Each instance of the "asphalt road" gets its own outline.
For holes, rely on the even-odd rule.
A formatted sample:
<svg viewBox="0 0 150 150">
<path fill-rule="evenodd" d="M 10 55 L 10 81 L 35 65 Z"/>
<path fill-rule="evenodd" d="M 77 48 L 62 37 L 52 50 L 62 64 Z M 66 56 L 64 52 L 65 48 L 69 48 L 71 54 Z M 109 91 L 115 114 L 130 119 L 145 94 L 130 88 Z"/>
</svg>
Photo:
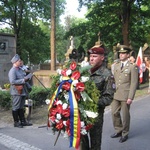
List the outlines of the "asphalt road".
<svg viewBox="0 0 150 150">
<path fill-rule="evenodd" d="M 102 150 L 150 150 L 150 98 L 150 94 L 149 96 L 145 96 L 139 99 L 136 99 L 133 103 L 131 107 L 131 126 L 130 130 L 129 139 L 124 143 L 119 143 L 119 138 L 114 139 L 110 138 L 110 135 L 115 132 L 114 131 L 112 124 L 111 114 L 109 109 L 105 110 L 104 121 L 103 131 L 102 146 Z M 13 125 L 7 125 L 5 124 L 4 126 L 0 125 L 0 150 L 72 150 L 75 148 L 69 148 L 69 140 L 64 138 L 63 136 L 60 136 L 55 146 L 54 145 L 57 135 L 53 135 L 52 131 L 49 129 L 48 131 L 46 127 L 40 129 L 38 125 L 34 125 L 29 127 L 25 127 L 21 129 L 19 128 L 14 128 Z"/>
<path fill-rule="evenodd" d="M 110 135 L 114 133 L 114 131 L 112 123 L 110 111 L 109 111 L 105 114 L 105 118 L 103 130 L 103 135 L 102 142 L 103 140 L 102 146 L 102 150 L 150 150 L 150 95 L 148 95 L 134 100 L 130 108 L 131 120 L 129 137 L 127 141 L 123 143 L 119 143 L 119 138 L 115 138 L 115 139 L 110 138 Z"/>
</svg>

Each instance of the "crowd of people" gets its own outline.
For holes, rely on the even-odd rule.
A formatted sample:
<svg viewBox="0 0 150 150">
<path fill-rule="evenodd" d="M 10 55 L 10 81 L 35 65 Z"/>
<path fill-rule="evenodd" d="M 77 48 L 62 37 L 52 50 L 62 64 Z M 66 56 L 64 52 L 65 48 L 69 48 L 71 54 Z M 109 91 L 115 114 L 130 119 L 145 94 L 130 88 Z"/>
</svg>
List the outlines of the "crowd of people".
<svg viewBox="0 0 150 150">
<path fill-rule="evenodd" d="M 92 127 L 90 131 L 89 136 L 86 135 L 82 137 L 82 150 L 101 150 L 102 131 L 104 118 L 103 120 L 105 107 L 111 104 L 111 110 L 112 120 L 115 132 L 109 137 L 116 138 L 120 137 L 119 142 L 122 143 L 128 140 L 130 128 L 130 108 L 133 101 L 138 84 L 139 69 L 135 62 L 135 58 L 132 56 L 130 54 L 131 49 L 124 45 L 119 45 L 119 59 L 115 60 L 112 66 L 111 65 L 111 70 L 107 68 L 104 63 L 105 57 L 105 48 L 100 46 L 95 46 L 88 50 L 88 55 L 82 63 L 93 66 L 89 71 L 90 79 L 94 81 L 100 93 L 99 100 L 97 104 L 98 108 L 98 116 L 96 121 Z M 27 88 L 28 82 L 32 75 L 28 72 L 29 70 L 23 66 L 23 62 L 20 58 L 20 56 L 16 54 L 11 61 L 13 65 L 8 74 L 11 86 L 10 91 L 12 98 L 12 114 L 14 121 L 14 127 L 22 128 L 23 126 L 32 125 L 26 122 L 23 109 L 25 102 L 26 97 L 28 96 L 28 92 Z M 143 64 L 143 73 L 147 70 L 144 68 L 149 68 L 148 60 L 145 60 L 145 67 Z M 87 61 L 89 57 L 89 62 Z"/>
</svg>

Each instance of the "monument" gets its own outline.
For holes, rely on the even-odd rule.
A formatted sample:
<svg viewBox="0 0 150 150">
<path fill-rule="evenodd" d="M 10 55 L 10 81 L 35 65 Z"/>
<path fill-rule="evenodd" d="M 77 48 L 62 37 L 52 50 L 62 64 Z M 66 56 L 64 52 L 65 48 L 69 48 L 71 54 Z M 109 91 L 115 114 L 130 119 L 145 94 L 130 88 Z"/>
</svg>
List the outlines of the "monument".
<svg viewBox="0 0 150 150">
<path fill-rule="evenodd" d="M 68 62 L 70 58 L 69 59 L 69 55 L 73 52 L 72 51 L 74 48 L 74 40 L 72 35 L 70 38 L 70 46 L 66 53 L 65 52 L 66 62 Z"/>
<path fill-rule="evenodd" d="M 145 43 L 142 49 L 143 53 L 143 58 L 147 57 L 148 60 L 150 60 L 150 48 L 148 44 L 146 43 Z"/>
<path fill-rule="evenodd" d="M 105 47 L 103 41 L 102 43 L 100 36 L 101 38 L 101 34 L 100 31 L 97 35 L 98 37 L 98 41 L 94 43 L 96 44 L 92 47 L 100 47 L 104 48 L 104 53 L 105 57 L 104 62 L 107 68 L 108 66 L 109 68 L 108 63 L 108 49 Z"/>
<path fill-rule="evenodd" d="M 1 33 L 0 34 L 0 85 L 3 89 L 4 85 L 4 84 L 9 83 L 8 74 L 9 71 L 12 66 L 12 64 L 10 60 L 12 59 L 12 58 L 16 53 L 16 36 L 11 34 Z"/>
</svg>

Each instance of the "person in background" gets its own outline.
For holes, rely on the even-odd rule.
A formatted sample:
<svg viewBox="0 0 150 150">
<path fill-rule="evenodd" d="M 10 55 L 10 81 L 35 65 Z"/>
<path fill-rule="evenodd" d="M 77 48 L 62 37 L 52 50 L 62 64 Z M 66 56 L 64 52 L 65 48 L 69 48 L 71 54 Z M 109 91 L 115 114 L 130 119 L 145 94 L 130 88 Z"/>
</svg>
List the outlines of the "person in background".
<svg viewBox="0 0 150 150">
<path fill-rule="evenodd" d="M 144 57 L 145 67 L 146 65 L 145 76 L 145 82 L 149 82 L 149 64 L 148 57 Z"/>
<path fill-rule="evenodd" d="M 114 76 L 114 68 L 115 64 L 119 62 L 120 60 L 119 59 L 115 59 L 112 65 L 111 66 L 111 71 Z"/>
<path fill-rule="evenodd" d="M 30 79 L 28 77 L 24 75 L 23 71 L 20 69 L 21 63 L 22 63 L 19 55 L 17 53 L 11 60 L 11 61 L 13 65 L 8 74 L 10 84 L 11 84 L 10 88 L 10 92 L 12 99 L 12 114 L 14 122 L 14 127 L 22 128 L 24 126 L 33 125 L 28 123 L 27 124 L 24 114 L 24 109 L 25 101 L 27 94 L 25 87 L 25 83 Z"/>
<path fill-rule="evenodd" d="M 90 79 L 94 81 L 100 93 L 100 96 L 98 102 L 98 116 L 96 121 L 90 131 L 90 137 L 89 139 L 87 135 L 83 136 L 82 145 L 82 150 L 101 150 L 102 129 L 103 125 L 103 118 L 105 106 L 108 106 L 112 102 L 115 89 L 114 80 L 113 76 L 110 70 L 106 68 L 106 66 L 104 60 L 104 48 L 100 47 L 92 47 L 88 52 L 89 58 L 89 62 L 92 67 L 90 70 Z"/>
<path fill-rule="evenodd" d="M 28 66 L 24 65 L 23 59 L 22 61 L 21 59 L 21 64 L 19 68 L 22 70 L 25 76 L 29 74 L 30 72 L 31 74 L 31 72 Z M 32 90 L 32 78 L 27 82 L 25 83 L 26 87 L 26 88 L 28 95 L 27 97 L 29 97 L 29 94 Z"/>
<path fill-rule="evenodd" d="M 89 57 L 85 56 L 83 61 L 81 63 L 81 67 L 84 67 L 89 66 L 88 58 Z"/>
<path fill-rule="evenodd" d="M 114 75 L 116 88 L 116 92 L 114 94 L 114 99 L 112 103 L 111 104 L 111 108 L 113 125 L 115 130 L 115 133 L 111 135 L 111 138 L 114 138 L 121 137 L 119 141 L 121 143 L 125 142 L 128 138 L 129 131 L 130 125 L 130 106 L 132 103 L 136 91 L 138 80 L 138 70 L 137 66 L 129 61 L 130 51 L 132 51 L 128 47 L 124 45 L 120 45 L 119 54 L 120 62 L 117 63 L 114 68 Z M 121 113 L 122 111 L 122 115 Z"/>
<path fill-rule="evenodd" d="M 139 73 L 139 69 L 135 62 L 136 61 L 134 57 L 132 56 L 130 56 L 129 60 L 132 64 L 136 65 L 138 69 L 138 73 Z M 138 76 L 138 80 L 137 89 L 139 89 L 139 84 L 140 86 L 139 79 L 139 74 Z"/>
<path fill-rule="evenodd" d="M 144 58 L 141 66 L 143 74 L 143 79 L 142 83 L 143 85 L 146 81 L 146 65 L 145 60 Z"/>
<path fill-rule="evenodd" d="M 23 59 L 22 61 L 21 59 L 21 64 L 20 68 L 23 70 L 25 75 L 29 74 L 31 72 L 28 66 L 24 65 Z"/>
<path fill-rule="evenodd" d="M 130 56 L 129 59 L 131 63 L 135 64 L 135 58 L 132 56 Z"/>
</svg>

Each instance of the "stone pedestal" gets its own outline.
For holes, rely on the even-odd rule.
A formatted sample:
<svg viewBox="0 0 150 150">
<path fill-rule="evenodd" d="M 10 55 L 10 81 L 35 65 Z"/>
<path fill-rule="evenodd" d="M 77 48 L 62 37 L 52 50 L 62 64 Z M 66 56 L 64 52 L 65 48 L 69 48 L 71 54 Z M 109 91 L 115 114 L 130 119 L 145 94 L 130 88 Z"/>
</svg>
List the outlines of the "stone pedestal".
<svg viewBox="0 0 150 150">
<path fill-rule="evenodd" d="M 35 71 L 34 73 L 35 77 L 34 75 L 32 79 L 33 81 L 33 85 L 35 86 L 39 86 L 43 87 L 43 84 L 46 88 L 50 88 L 51 86 L 52 80 L 51 76 L 53 75 L 57 75 L 56 71 L 46 70 L 38 70 L 40 71 Z"/>
<path fill-rule="evenodd" d="M 66 61 L 67 63 L 70 59 L 69 56 L 72 52 L 73 48 L 71 46 L 67 51 L 66 55 L 65 53 Z"/>
<path fill-rule="evenodd" d="M 12 66 L 11 60 L 12 58 L 16 53 L 16 39 L 15 35 L 1 33 L 0 36 L 0 86 L 1 84 L 2 88 L 5 83 L 9 83 L 8 74 L 9 71 Z"/>
</svg>

